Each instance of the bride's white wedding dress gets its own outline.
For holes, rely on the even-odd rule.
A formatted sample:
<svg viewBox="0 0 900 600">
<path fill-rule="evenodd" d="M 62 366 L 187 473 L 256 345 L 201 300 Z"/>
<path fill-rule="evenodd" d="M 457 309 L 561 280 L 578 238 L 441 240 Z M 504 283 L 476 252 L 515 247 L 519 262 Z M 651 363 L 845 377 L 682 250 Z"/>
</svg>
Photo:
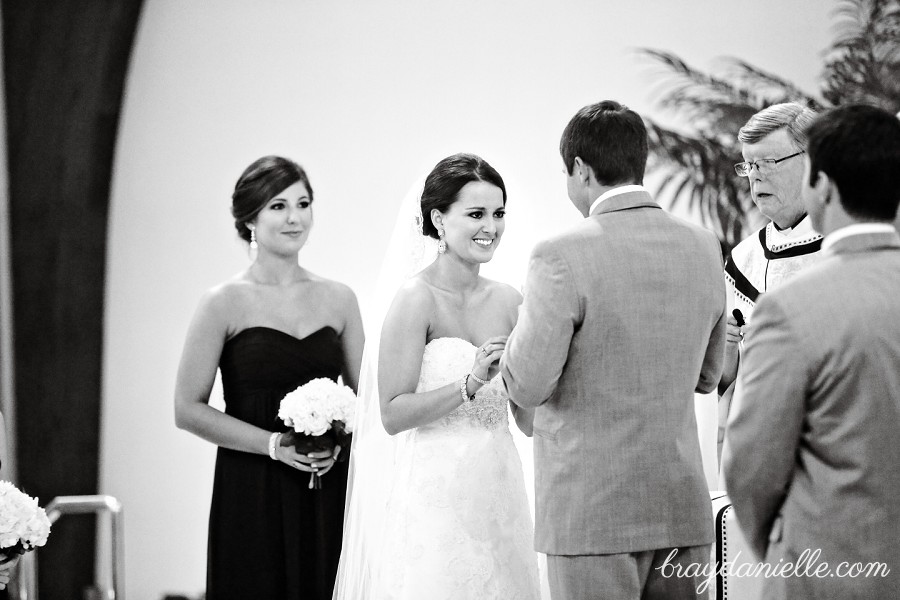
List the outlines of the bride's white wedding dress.
<svg viewBox="0 0 900 600">
<path fill-rule="evenodd" d="M 473 399 L 434 423 L 399 434 L 407 436 L 388 501 L 383 544 L 382 565 L 374 598 L 384 599 L 483 600 L 500 599 L 539 600 L 537 554 L 532 550 L 533 532 L 521 463 L 509 428 L 506 393 L 498 376 L 490 384 L 482 387 Z M 427 391 L 460 380 L 470 369 L 475 347 L 463 338 L 444 337 L 431 340 L 425 347 L 417 392 Z"/>
<path fill-rule="evenodd" d="M 350 472 L 341 556 L 333 600 L 540 600 L 537 554 L 533 551 L 533 529 L 520 458 L 508 425 L 508 397 L 499 376 L 479 390 L 473 399 L 435 422 L 390 437 L 383 428 L 377 391 L 378 346 L 367 344 L 361 369 L 356 423 L 350 461 Z M 372 309 L 374 315 L 385 315 L 398 289 L 437 258 L 437 241 L 422 233 L 421 200 L 424 178 L 411 188 L 401 206 L 376 286 Z M 462 338 L 442 337 L 426 343 L 416 393 L 458 382 L 470 371 L 476 347 Z M 369 340 L 380 340 L 380 327 L 366 333 Z"/>
</svg>

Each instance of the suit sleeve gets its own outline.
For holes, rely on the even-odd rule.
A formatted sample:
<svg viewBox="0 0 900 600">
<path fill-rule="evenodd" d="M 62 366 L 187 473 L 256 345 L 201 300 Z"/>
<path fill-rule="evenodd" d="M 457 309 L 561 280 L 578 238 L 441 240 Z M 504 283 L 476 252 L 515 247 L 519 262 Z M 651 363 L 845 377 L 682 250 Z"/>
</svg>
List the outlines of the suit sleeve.
<svg viewBox="0 0 900 600">
<path fill-rule="evenodd" d="M 721 288 L 721 312 L 711 332 L 695 392 L 702 393 L 709 393 L 717 389 L 724 367 L 727 319 L 727 288 L 723 276 Z M 718 253 L 718 242 L 716 241 L 716 252 Z"/>
<path fill-rule="evenodd" d="M 534 249 L 529 265 L 524 294 L 517 324 L 509 338 L 501 363 L 501 373 L 512 402 L 527 408 L 540 406 L 554 395 L 567 358 L 573 334 L 582 319 L 582 308 L 572 273 L 566 261 L 545 241 Z"/>
<path fill-rule="evenodd" d="M 729 421 L 723 459 L 726 489 L 732 500 L 738 522 L 759 559 L 764 559 L 773 524 L 780 511 L 794 473 L 797 452 L 805 415 L 805 402 L 809 377 L 802 335 L 792 328 L 793 324 L 775 298 L 768 296 L 761 299 L 754 312 L 754 320 L 748 333 L 743 363 L 739 379 L 739 388 Z"/>
</svg>

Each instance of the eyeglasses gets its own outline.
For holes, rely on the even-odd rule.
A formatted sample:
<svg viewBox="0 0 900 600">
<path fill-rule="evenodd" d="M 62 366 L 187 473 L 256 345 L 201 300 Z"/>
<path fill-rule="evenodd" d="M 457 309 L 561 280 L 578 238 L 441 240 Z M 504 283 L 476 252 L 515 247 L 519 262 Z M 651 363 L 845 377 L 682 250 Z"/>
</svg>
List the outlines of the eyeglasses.
<svg viewBox="0 0 900 600">
<path fill-rule="evenodd" d="M 806 151 L 800 151 L 793 154 L 777 159 L 769 158 L 746 162 L 741 162 L 734 165 L 735 172 L 738 176 L 745 177 L 749 177 L 751 170 L 755 166 L 759 174 L 763 176 L 768 176 L 778 171 L 779 167 L 779 163 L 804 153 Z"/>
</svg>

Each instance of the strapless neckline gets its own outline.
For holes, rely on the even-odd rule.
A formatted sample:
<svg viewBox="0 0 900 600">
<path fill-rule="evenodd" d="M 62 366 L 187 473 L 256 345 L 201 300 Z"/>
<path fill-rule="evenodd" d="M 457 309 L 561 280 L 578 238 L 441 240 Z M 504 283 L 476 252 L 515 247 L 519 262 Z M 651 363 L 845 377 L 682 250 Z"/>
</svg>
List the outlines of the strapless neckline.
<svg viewBox="0 0 900 600">
<path fill-rule="evenodd" d="M 259 404 L 260 398 L 265 398 L 264 404 L 272 402 L 273 406 L 260 408 L 261 412 L 253 417 L 271 420 L 278 410 L 277 402 L 288 392 L 313 378 L 326 377 L 336 380 L 340 376 L 343 364 L 341 340 L 331 326 L 323 326 L 301 339 L 282 330 L 264 326 L 253 326 L 240 331 L 224 343 L 219 360 L 227 412 L 248 421 L 252 420 L 249 415 L 235 413 L 243 406 Z"/>
<path fill-rule="evenodd" d="M 440 341 L 450 341 L 455 340 L 463 343 L 474 348 L 478 347 L 477 345 L 464 338 L 453 336 L 441 336 L 432 339 L 426 343 L 426 348 L 433 343 Z"/>
<path fill-rule="evenodd" d="M 335 335 L 337 332 L 331 325 L 325 325 L 302 337 L 299 337 L 276 328 L 265 326 L 253 326 L 243 329 L 224 342 L 227 344 L 252 331 L 259 330 L 272 332 L 299 342 L 307 341 L 307 340 L 330 329 Z"/>
</svg>

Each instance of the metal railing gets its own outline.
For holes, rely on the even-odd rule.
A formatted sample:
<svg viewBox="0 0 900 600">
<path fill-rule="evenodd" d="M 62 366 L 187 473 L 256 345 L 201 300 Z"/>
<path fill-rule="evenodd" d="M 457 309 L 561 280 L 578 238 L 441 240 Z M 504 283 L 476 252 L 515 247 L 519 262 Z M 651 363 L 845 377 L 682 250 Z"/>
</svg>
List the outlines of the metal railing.
<svg viewBox="0 0 900 600">
<path fill-rule="evenodd" d="M 71 514 L 94 514 L 106 516 L 109 520 L 110 538 L 109 550 L 110 572 L 110 581 L 96 586 L 104 600 L 124 600 L 124 545 L 123 506 L 115 497 L 107 495 L 86 495 L 84 496 L 61 496 L 54 499 L 44 508 L 51 524 L 64 515 Z M 25 553 L 20 561 L 16 589 L 18 600 L 37 600 L 37 562 L 36 551 Z"/>
</svg>

